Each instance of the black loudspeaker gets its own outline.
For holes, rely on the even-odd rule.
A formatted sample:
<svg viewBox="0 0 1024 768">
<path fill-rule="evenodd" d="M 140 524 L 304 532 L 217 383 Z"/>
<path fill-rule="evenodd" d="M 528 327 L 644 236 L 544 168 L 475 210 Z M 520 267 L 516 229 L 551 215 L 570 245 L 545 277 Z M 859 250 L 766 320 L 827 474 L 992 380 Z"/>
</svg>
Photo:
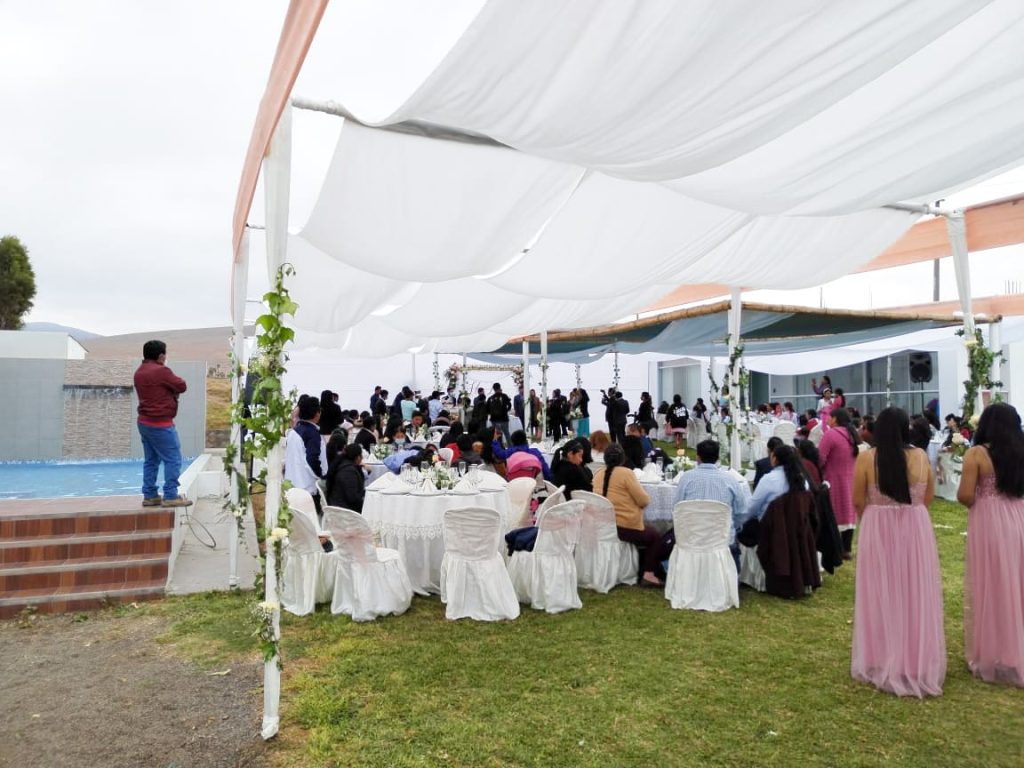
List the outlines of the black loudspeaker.
<svg viewBox="0 0 1024 768">
<path fill-rule="evenodd" d="M 923 383 L 930 382 L 933 376 L 932 367 L 932 357 L 930 352 L 912 352 L 909 356 L 909 368 L 910 378 L 913 383 Z"/>
</svg>

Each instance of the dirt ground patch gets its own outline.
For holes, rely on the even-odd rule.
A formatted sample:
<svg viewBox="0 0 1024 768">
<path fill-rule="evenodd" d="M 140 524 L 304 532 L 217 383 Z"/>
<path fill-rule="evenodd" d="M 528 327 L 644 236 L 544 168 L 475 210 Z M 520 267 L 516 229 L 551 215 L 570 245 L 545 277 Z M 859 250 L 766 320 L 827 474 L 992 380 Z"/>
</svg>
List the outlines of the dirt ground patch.
<svg viewBox="0 0 1024 768">
<path fill-rule="evenodd" d="M 232 662 L 229 674 L 214 674 L 178 657 L 155 639 L 167 631 L 171 621 L 160 616 L 121 616 L 112 611 L 84 615 L 84 621 L 71 616 L 39 617 L 26 628 L 13 621 L 0 622 L 0 646 L 5 649 L 0 671 L 0 766 L 23 768 L 91 768 L 153 766 L 164 768 L 258 768 L 266 765 L 263 743 L 259 738 L 261 665 L 257 661 Z"/>
</svg>

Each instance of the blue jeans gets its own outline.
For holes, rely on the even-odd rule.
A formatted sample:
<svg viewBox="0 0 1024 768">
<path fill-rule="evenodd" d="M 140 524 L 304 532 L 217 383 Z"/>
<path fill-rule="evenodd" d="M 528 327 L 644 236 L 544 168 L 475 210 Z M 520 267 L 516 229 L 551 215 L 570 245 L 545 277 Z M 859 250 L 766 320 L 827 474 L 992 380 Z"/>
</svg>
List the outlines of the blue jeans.
<svg viewBox="0 0 1024 768">
<path fill-rule="evenodd" d="M 164 499 L 174 499 L 178 497 L 179 477 L 182 462 L 180 441 L 174 426 L 166 427 L 153 427 L 139 423 L 138 426 L 145 455 L 142 492 L 144 498 L 148 499 L 158 497 L 157 477 L 160 463 L 164 464 Z"/>
</svg>

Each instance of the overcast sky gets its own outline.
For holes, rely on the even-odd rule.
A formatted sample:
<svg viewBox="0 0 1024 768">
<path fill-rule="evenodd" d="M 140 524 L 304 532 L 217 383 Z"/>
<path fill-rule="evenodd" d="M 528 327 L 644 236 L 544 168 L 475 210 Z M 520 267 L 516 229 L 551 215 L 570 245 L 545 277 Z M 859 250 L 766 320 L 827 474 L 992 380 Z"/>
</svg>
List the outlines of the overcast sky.
<svg viewBox="0 0 1024 768">
<path fill-rule="evenodd" d="M 174 2 L 0 1 L 0 234 L 16 234 L 29 249 L 39 290 L 29 320 L 54 322 L 105 334 L 229 324 L 230 222 L 242 161 L 287 4 L 286 0 L 178 0 Z M 331 3 L 320 35 L 333 45 L 315 45 L 295 93 L 316 98 L 336 98 L 381 114 L 396 106 L 472 17 L 481 0 L 431 0 L 401 19 L 376 17 L 378 36 L 366 33 L 370 0 L 345 3 Z M 301 113 L 296 117 L 292 225 L 301 226 L 312 204 L 341 123 L 336 118 Z M 893 277 L 857 276 L 825 287 L 825 301 L 836 306 L 878 306 L 931 299 L 931 265 L 918 265 Z M 976 257 L 975 295 L 994 293 L 1022 272 L 1004 251 Z M 1024 174 L 1019 171 L 991 181 L 959 202 L 1002 197 L 1024 189 Z M 760 294 L 762 299 L 816 304 L 820 291 Z M 943 298 L 953 298 L 952 269 L 944 268 Z M 263 222 L 259 196 L 249 221 Z"/>
</svg>

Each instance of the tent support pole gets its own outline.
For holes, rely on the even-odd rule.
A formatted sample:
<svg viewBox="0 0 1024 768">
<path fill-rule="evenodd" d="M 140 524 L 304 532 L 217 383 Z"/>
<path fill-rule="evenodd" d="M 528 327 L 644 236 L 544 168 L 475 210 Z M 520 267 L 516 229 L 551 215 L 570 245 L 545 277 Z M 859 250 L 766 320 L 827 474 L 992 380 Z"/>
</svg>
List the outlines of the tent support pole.
<svg viewBox="0 0 1024 768">
<path fill-rule="evenodd" d="M 249 260 L 249 230 L 246 229 L 243 234 L 239 261 L 233 265 L 233 295 L 232 316 L 233 324 L 232 351 L 235 367 L 231 380 L 231 403 L 238 403 L 244 393 L 242 377 L 248 363 L 244 359 L 244 322 Z M 232 422 L 229 441 L 231 445 L 235 446 L 238 452 L 236 456 L 229 496 L 233 508 L 237 508 L 239 493 L 237 478 L 243 476 L 246 471 L 240 425 Z M 238 587 L 238 544 L 239 534 L 237 521 L 229 520 L 229 564 L 228 587 L 233 589 Z M 247 520 L 251 513 L 247 507 L 241 520 Z"/>
<path fill-rule="evenodd" d="M 738 391 L 740 372 L 740 364 L 738 359 L 734 359 L 734 353 L 740 342 L 742 305 L 741 300 L 741 288 L 731 288 L 730 293 L 729 324 L 729 358 L 732 363 L 729 373 L 729 404 L 739 404 L 742 393 Z M 730 414 L 733 426 L 731 431 L 730 452 L 730 466 L 738 471 L 742 465 L 739 413 L 731 409 Z"/>
<path fill-rule="evenodd" d="M 886 361 L 886 407 L 890 407 L 892 404 L 892 397 L 891 393 L 892 387 L 892 356 L 887 354 Z"/>
<path fill-rule="evenodd" d="M 530 429 L 532 404 L 529 396 L 530 384 L 529 358 L 530 356 L 529 341 L 525 340 L 522 343 L 522 362 L 523 370 L 522 387 L 523 409 L 523 430 L 526 431 L 528 443 L 532 434 Z"/>
<path fill-rule="evenodd" d="M 548 395 L 547 384 L 548 386 L 547 375 L 548 366 L 547 355 L 548 343 L 547 330 L 540 331 L 540 346 L 541 392 L 541 410 L 540 415 L 541 437 L 542 440 L 547 436 L 547 406 Z"/>
<path fill-rule="evenodd" d="M 272 282 L 286 259 L 290 182 L 291 148 L 291 110 L 285 109 L 272 140 L 269 153 L 264 160 L 264 175 L 268 277 Z M 265 529 L 268 535 L 278 524 L 282 493 L 284 446 L 282 438 L 268 451 L 265 515 Z M 264 663 L 264 705 L 261 735 L 266 740 L 274 737 L 279 729 L 280 679 L 279 659 L 276 655 Z M 273 546 L 268 546 L 266 551 L 265 600 L 271 606 L 280 606 L 276 573 L 275 551 Z M 273 610 L 273 630 L 275 638 L 280 639 L 280 607 Z"/>
<path fill-rule="evenodd" d="M 617 347 L 613 347 L 613 380 L 612 385 L 617 392 L 619 390 L 620 378 L 619 353 Z"/>
<path fill-rule="evenodd" d="M 958 297 L 963 315 L 963 328 L 965 340 L 975 338 L 975 325 L 972 308 L 972 296 L 969 257 L 966 232 L 966 222 L 963 210 L 956 210 L 946 214 L 947 233 L 952 255 Z M 980 390 L 973 411 L 980 414 L 982 405 Z M 958 396 L 962 397 L 965 393 L 962 384 L 958 384 Z"/>
<path fill-rule="evenodd" d="M 993 360 L 990 373 L 990 377 L 993 382 L 990 401 L 995 402 L 1001 391 L 1001 364 L 1002 360 L 1000 353 L 1002 348 L 1001 335 L 1001 321 L 997 320 L 989 324 L 989 347 L 995 356 Z"/>
</svg>

